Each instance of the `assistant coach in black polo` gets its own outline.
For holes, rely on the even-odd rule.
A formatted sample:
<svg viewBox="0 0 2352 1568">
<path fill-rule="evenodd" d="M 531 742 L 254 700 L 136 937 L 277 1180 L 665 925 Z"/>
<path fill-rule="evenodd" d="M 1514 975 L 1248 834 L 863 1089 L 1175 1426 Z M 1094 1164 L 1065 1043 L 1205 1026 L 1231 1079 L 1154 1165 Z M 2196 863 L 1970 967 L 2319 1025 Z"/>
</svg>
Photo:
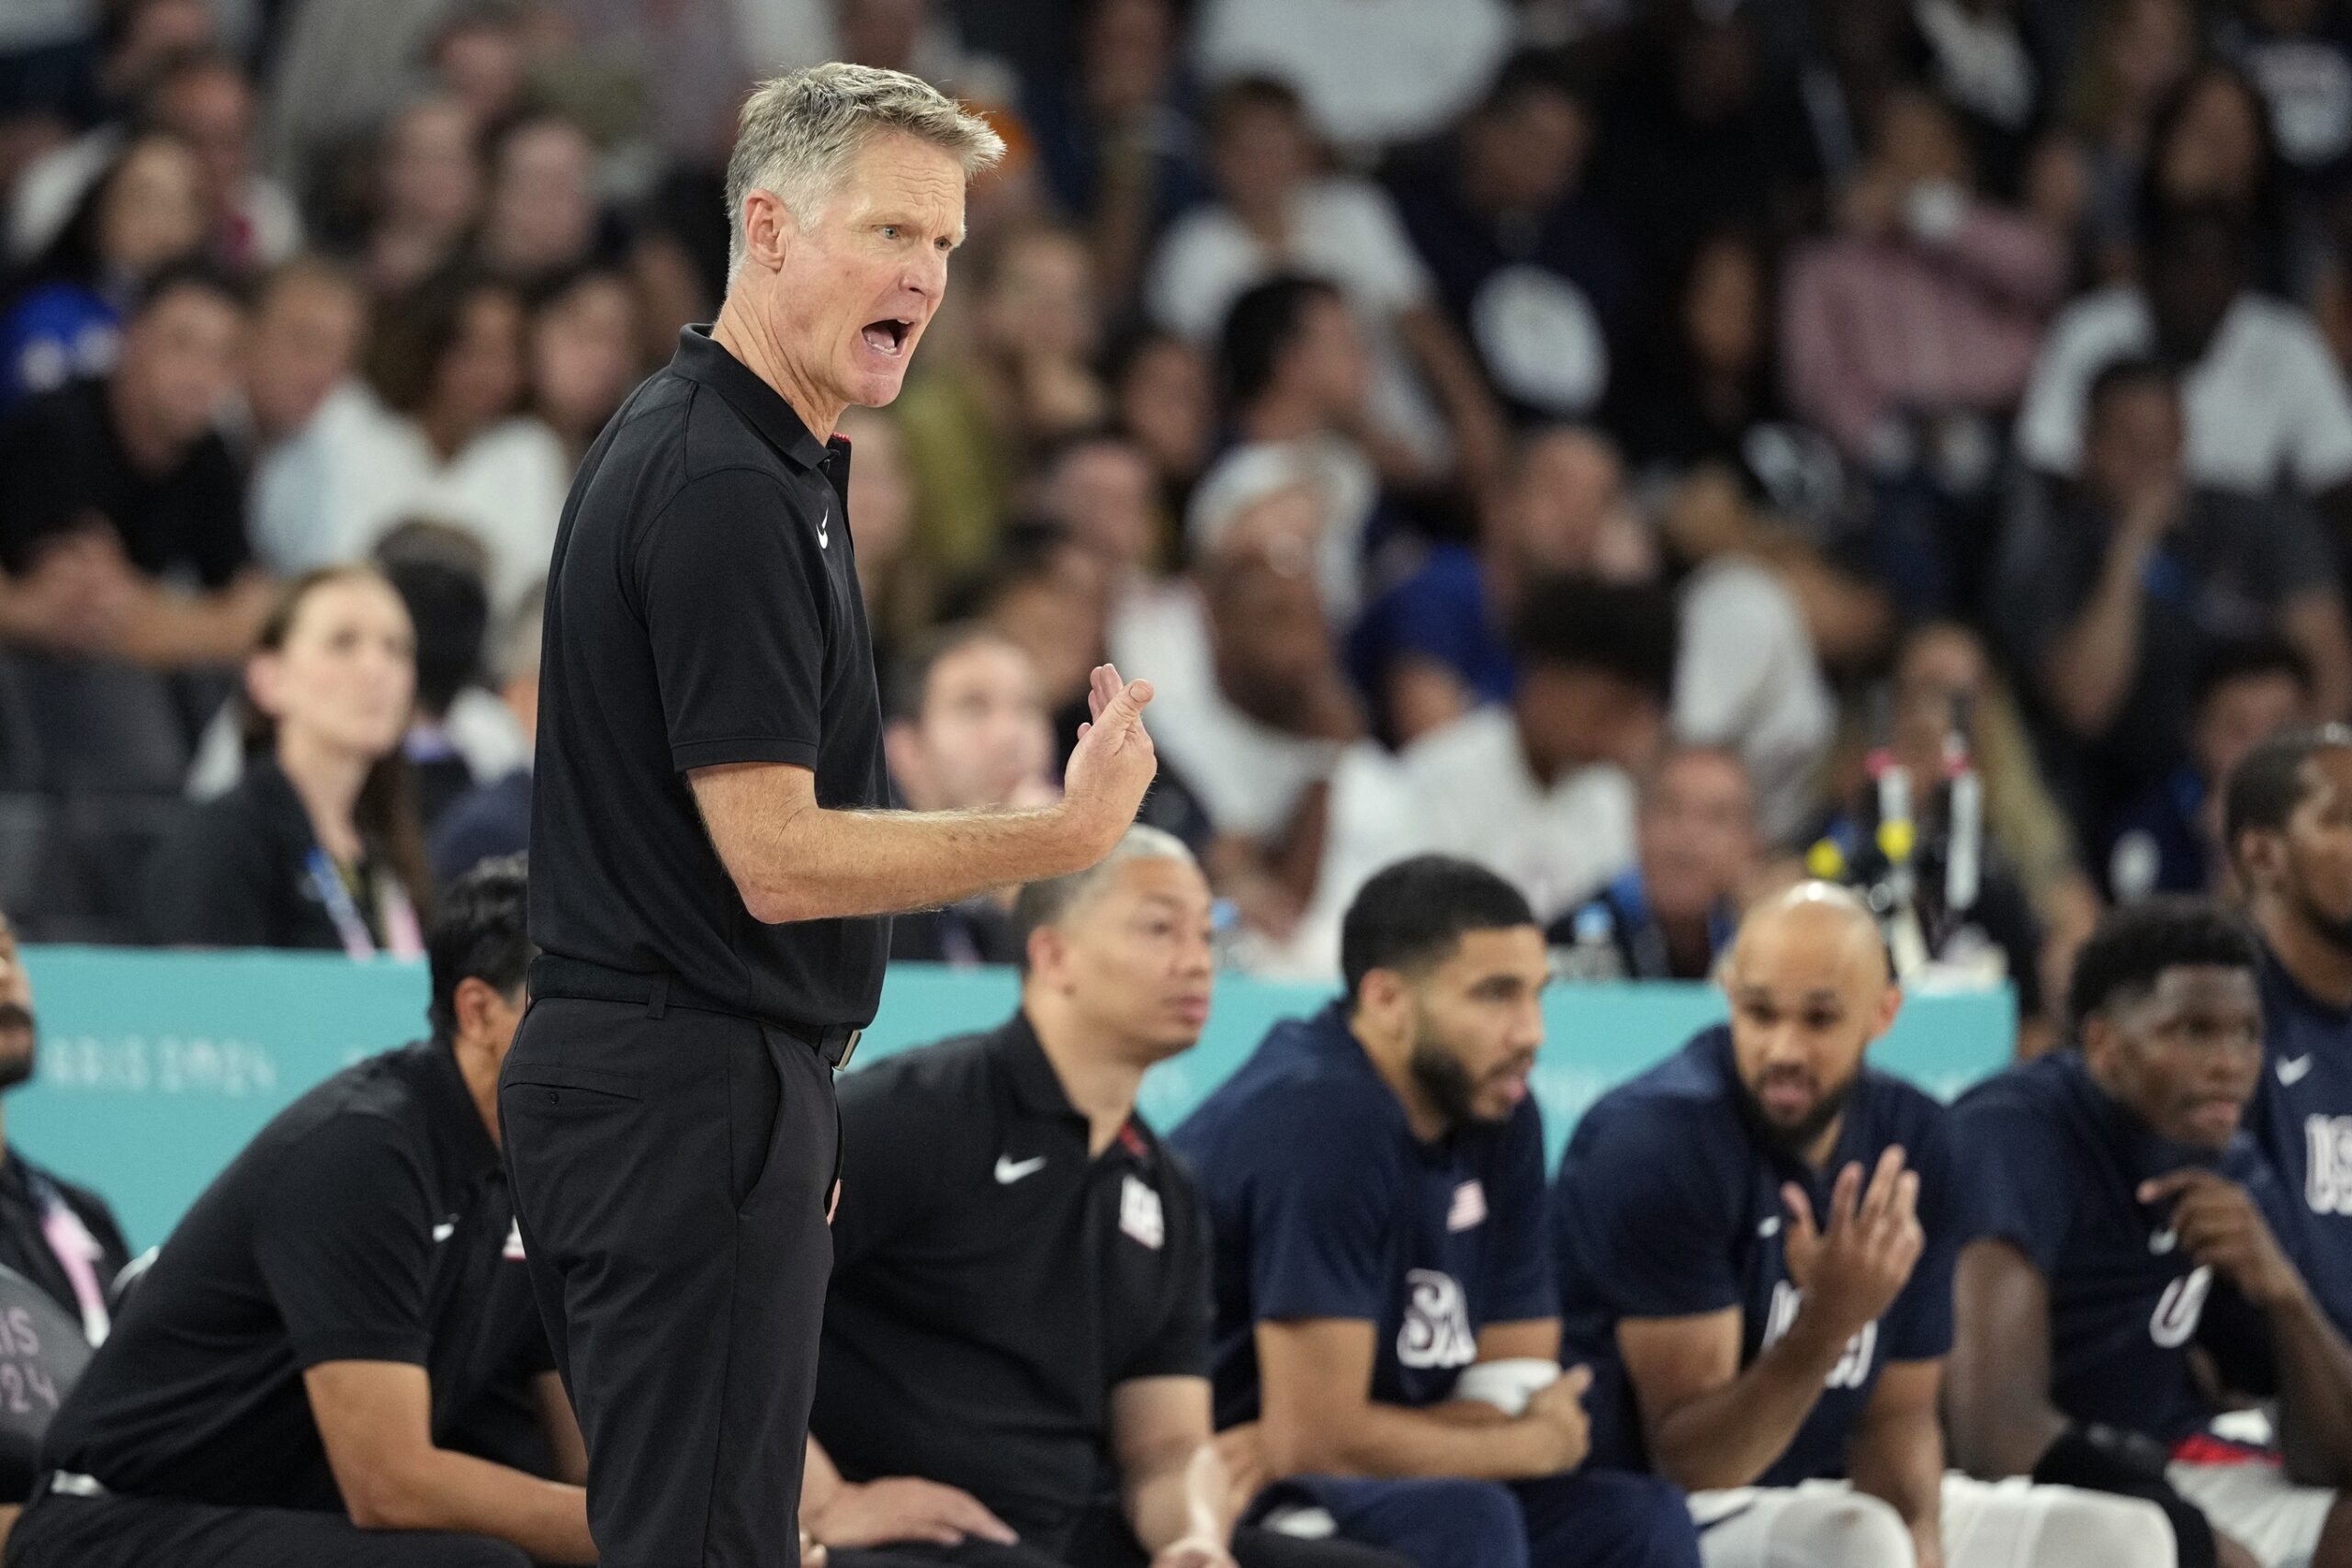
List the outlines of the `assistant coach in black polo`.
<svg viewBox="0 0 2352 1568">
<path fill-rule="evenodd" d="M 1140 716 L 1149 688 L 1096 671 L 1091 724 L 1070 759 L 1061 804 L 1024 813 L 920 814 L 888 812 L 881 715 L 845 503 L 850 447 L 831 434 L 844 406 L 888 404 L 944 289 L 969 176 L 1001 152 L 997 137 L 925 84 L 892 72 L 831 63 L 763 84 L 746 103 L 727 182 L 733 232 L 729 291 L 714 328 L 684 332 L 673 362 L 630 397 L 583 461 L 556 542 L 547 604 L 532 848 L 533 1000 L 500 1090 L 513 1184 L 533 1281 L 589 1448 L 589 1518 L 605 1568 L 784 1568 L 796 1561 L 797 1487 L 831 1249 L 825 1217 L 839 1143 L 831 1077 L 877 1003 L 889 913 L 1080 869 L 1107 853 L 1131 820 L 1156 767 Z"/>
</svg>

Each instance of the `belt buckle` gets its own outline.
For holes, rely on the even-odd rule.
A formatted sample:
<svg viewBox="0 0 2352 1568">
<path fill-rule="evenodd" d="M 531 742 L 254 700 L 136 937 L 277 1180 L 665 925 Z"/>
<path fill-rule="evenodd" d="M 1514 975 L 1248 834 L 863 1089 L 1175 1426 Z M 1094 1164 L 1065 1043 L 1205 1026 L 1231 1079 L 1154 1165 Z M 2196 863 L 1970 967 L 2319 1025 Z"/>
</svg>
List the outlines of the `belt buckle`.
<svg viewBox="0 0 2352 1568">
<path fill-rule="evenodd" d="M 854 1029 L 849 1031 L 837 1057 L 832 1060 L 832 1067 L 837 1073 L 847 1069 L 862 1039 L 863 1029 Z"/>
</svg>

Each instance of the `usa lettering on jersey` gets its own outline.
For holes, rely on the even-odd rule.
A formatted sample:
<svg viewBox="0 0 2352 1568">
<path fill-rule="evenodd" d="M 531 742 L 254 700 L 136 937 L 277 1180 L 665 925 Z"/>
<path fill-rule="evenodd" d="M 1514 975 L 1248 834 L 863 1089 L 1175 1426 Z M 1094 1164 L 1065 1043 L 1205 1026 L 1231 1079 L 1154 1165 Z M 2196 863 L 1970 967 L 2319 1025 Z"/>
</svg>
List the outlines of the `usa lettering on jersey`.
<svg viewBox="0 0 2352 1568">
<path fill-rule="evenodd" d="M 1408 1271 L 1406 1309 L 1397 1341 L 1397 1359 L 1407 1369 L 1419 1370 L 1453 1368 L 1471 1364 L 1476 1358 L 1476 1337 L 1469 1322 L 1465 1295 L 1458 1282 L 1448 1274 L 1435 1269 L 1414 1269 Z"/>
<path fill-rule="evenodd" d="M 2314 1113 L 2305 1119 L 2307 1152 L 2306 1198 L 2311 1210 L 2321 1214 L 2352 1214 L 2352 1116 L 2331 1116 Z"/>
<path fill-rule="evenodd" d="M 1875 1322 L 1866 1325 L 1849 1341 L 1844 1353 L 1825 1382 L 1826 1388 L 1860 1388 L 1868 1379 L 1875 1354 L 1878 1326 Z M 1784 1337 L 1793 1324 L 1803 1300 L 1803 1292 L 1786 1280 L 1775 1282 L 1761 1348 L 1769 1349 Z"/>
</svg>

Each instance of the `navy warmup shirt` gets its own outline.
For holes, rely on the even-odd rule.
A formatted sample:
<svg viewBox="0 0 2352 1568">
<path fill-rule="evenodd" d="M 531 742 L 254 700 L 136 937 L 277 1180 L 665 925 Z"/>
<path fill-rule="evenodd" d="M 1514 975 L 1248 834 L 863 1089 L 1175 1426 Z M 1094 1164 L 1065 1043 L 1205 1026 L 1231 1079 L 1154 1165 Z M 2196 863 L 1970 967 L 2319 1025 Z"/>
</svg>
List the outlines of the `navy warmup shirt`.
<svg viewBox="0 0 2352 1568">
<path fill-rule="evenodd" d="M 1551 1318 L 1557 1311 L 1543 1224 L 1544 1177 L 1541 1116 L 1531 1098 L 1504 1124 L 1466 1126 L 1430 1145 L 1415 1138 L 1402 1107 L 1348 1029 L 1345 1004 L 1335 1002 L 1309 1019 L 1277 1023 L 1242 1067 L 1204 1100 L 1168 1140 L 1197 1172 L 1214 1235 L 1216 1393 L 1219 1427 L 1255 1418 L 1260 1399 L 1252 1329 L 1260 1320 L 1357 1319 L 1377 1325 L 1372 1397 L 1380 1402 L 1417 1407 L 1448 1399 L 1461 1369 L 1476 1359 L 1476 1335 L 1485 1325 Z"/>
<path fill-rule="evenodd" d="M 1620 1319 L 1677 1317 L 1738 1308 L 1742 1315 L 1741 1366 L 1747 1366 L 1788 1331 L 1802 1300 L 1785 1265 L 1783 1184 L 1801 1183 L 1824 1224 L 1836 1175 L 1851 1161 L 1871 1170 L 1886 1148 L 1899 1144 L 1920 1178 L 1919 1215 L 1928 1241 L 1911 1279 L 1884 1316 L 1854 1337 L 1797 1437 L 1757 1483 L 1781 1486 L 1846 1472 L 1846 1445 L 1887 1362 L 1939 1359 L 1952 1338 L 1951 1275 L 1961 1226 L 1943 1106 L 1908 1083 L 1864 1066 L 1849 1098 L 1834 1154 L 1819 1172 L 1761 1137 L 1739 1097 L 1728 1027 L 1703 1031 L 1673 1056 L 1601 1098 L 1582 1118 L 1565 1155 L 1552 1200 L 1552 1232 L 1560 1276 L 1565 1358 L 1593 1364 L 1593 1461 L 1633 1469 L 1647 1466 L 1639 1412 L 1616 1349 Z"/>
<path fill-rule="evenodd" d="M 1962 1096 L 1953 1109 L 1951 1135 L 1972 1156 L 1970 1236 L 2003 1240 L 2018 1247 L 2048 1281 L 2052 1343 L 2051 1398 L 2075 1422 L 2102 1422 L 2173 1444 L 2194 1434 L 2218 1412 L 2192 1374 L 2188 1348 L 2194 1344 L 2211 1355 L 2229 1389 L 2247 1394 L 2268 1394 L 2275 1381 L 2266 1325 L 2226 1280 L 2179 1253 L 2165 1205 L 2143 1205 L 2136 1194 L 2141 1181 L 2191 1164 L 2206 1163 L 2248 1188 L 2276 1227 L 2280 1222 L 2277 1183 L 2249 1139 L 2240 1135 L 2216 1161 L 2166 1142 L 2142 1126 L 2092 1081 L 2077 1052 L 2064 1051 L 2009 1068 Z"/>
<path fill-rule="evenodd" d="M 2328 1005 L 2303 989 L 2266 950 L 2260 978 L 2266 1061 L 2259 1089 L 2246 1117 L 2246 1130 L 2275 1173 L 2290 1234 L 2281 1234 L 2318 1301 L 2341 1331 L 2352 1333 L 2352 1013 Z"/>
</svg>

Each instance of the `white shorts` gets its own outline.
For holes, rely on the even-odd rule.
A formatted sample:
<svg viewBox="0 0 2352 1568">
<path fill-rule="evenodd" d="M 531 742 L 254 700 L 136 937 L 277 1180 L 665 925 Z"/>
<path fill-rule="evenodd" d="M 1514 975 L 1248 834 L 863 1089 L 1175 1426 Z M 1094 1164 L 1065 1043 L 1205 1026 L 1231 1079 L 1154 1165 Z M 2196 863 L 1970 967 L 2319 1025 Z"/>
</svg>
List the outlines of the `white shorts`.
<svg viewBox="0 0 2352 1568">
<path fill-rule="evenodd" d="M 2265 1568 L 2307 1568 L 2337 1495 L 2334 1490 L 2297 1485 L 2277 1465 L 2258 1462 L 2217 1465 L 2177 1462 L 2168 1465 L 2166 1474 L 2177 1491 L 2203 1512 L 2214 1529 L 2246 1548 Z"/>
<path fill-rule="evenodd" d="M 1989 1483 L 1951 1472 L 1943 1481 L 1939 1522 L 1947 1568 L 2175 1568 L 2176 1555 L 2169 1523 L 2154 1504 L 2066 1487 L 2036 1485 L 2021 1477 Z M 1694 1494 L 1690 1500 L 1693 1519 L 1700 1525 L 1703 1568 L 1908 1568 L 1915 1559 L 1909 1532 L 1892 1506 L 1839 1481 L 1810 1481 L 1792 1488 L 1755 1488 Z"/>
</svg>

